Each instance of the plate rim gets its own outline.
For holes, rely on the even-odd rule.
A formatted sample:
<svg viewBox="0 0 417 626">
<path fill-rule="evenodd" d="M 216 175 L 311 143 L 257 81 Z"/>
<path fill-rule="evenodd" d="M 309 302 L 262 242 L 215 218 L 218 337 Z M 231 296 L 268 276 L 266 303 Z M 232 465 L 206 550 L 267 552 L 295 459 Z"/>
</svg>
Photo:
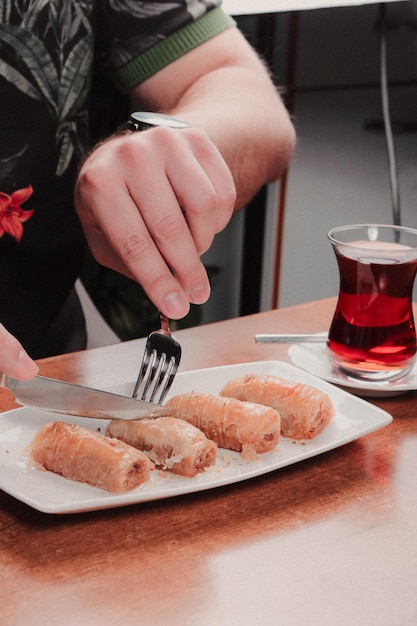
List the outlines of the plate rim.
<svg viewBox="0 0 417 626">
<path fill-rule="evenodd" d="M 268 466 L 268 458 L 273 458 L 274 453 L 280 455 L 279 443 L 275 451 L 261 455 L 254 463 L 240 460 L 239 453 L 220 449 L 218 455 L 228 456 L 244 465 L 249 463 L 250 468 L 240 474 L 223 474 L 221 465 L 217 478 L 213 478 L 216 474 L 216 469 L 199 474 L 196 479 L 180 477 L 169 478 L 166 484 L 183 480 L 183 486 L 163 489 L 153 494 L 139 487 L 135 490 L 119 495 L 110 494 L 94 487 L 66 479 L 50 472 L 52 483 L 65 481 L 75 485 L 75 490 L 91 492 L 91 497 L 79 498 L 78 502 L 47 503 L 8 486 L 4 479 L 5 468 L 1 466 L 0 477 L 0 488 L 16 499 L 43 513 L 54 514 L 80 513 L 145 503 L 192 493 L 196 493 L 249 480 L 278 470 L 324 453 L 342 446 L 391 423 L 393 419 L 388 412 L 292 364 L 277 360 L 253 361 L 196 369 L 178 373 L 171 390 L 173 396 L 179 384 L 191 377 L 203 377 L 208 373 L 220 374 L 225 371 L 232 373 L 230 377 L 240 375 L 246 370 L 271 369 L 277 368 L 283 371 L 281 376 L 310 384 L 331 394 L 333 401 L 347 402 L 357 406 L 364 406 L 374 419 L 371 424 L 352 428 L 350 435 L 316 445 L 320 437 L 310 440 L 304 440 L 299 453 L 289 459 L 285 458 L 281 461 L 271 461 Z M 4 432 L 1 421 L 9 419 L 14 423 L 16 416 L 23 417 L 23 429 L 25 419 L 34 409 L 23 407 L 0 413 L 0 435 Z M 54 419 L 76 422 L 76 418 L 41 411 L 42 423 Z M 338 420 L 347 419 L 344 414 L 336 414 L 331 423 L 338 425 Z M 35 480 L 43 480 L 43 472 L 33 469 L 38 475 Z M 120 390 L 134 384 L 130 382 L 116 386 Z M 91 425 L 92 420 L 79 418 L 83 424 Z M 2 447 L 3 443 L 0 437 L 0 466 L 3 452 Z M 107 424 L 108 420 L 93 420 L 96 424 L 100 421 Z M 267 463 L 256 464 L 259 458 Z M 294 440 L 283 438 L 284 442 Z"/>
</svg>

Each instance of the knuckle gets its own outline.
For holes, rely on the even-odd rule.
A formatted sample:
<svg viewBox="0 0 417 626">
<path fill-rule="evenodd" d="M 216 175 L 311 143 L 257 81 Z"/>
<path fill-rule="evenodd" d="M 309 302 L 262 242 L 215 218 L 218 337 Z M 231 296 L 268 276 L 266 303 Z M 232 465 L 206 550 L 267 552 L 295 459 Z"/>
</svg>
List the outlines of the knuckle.
<svg viewBox="0 0 417 626">
<path fill-rule="evenodd" d="M 211 145 L 211 142 L 206 132 L 199 128 L 195 127 L 191 127 L 185 131 L 188 133 L 188 134 L 192 141 L 196 141 L 197 142 L 201 145 Z"/>
<path fill-rule="evenodd" d="M 234 208 L 237 198 L 237 193 L 236 188 L 233 181 L 228 185 L 223 185 L 219 193 L 219 204 L 228 208 Z"/>
<path fill-rule="evenodd" d="M 213 143 L 206 133 L 198 129 L 192 129 L 195 131 L 195 135 L 192 138 L 194 145 L 195 150 L 198 157 L 201 161 L 210 161 L 214 159 L 218 159 L 218 150 Z"/>
<path fill-rule="evenodd" d="M 76 186 L 76 191 L 77 195 L 83 198 L 88 198 L 91 194 L 100 193 L 101 186 L 100 183 L 100 171 L 97 171 L 97 167 L 87 164 L 85 164 L 79 173 Z"/>
<path fill-rule="evenodd" d="M 155 240 L 157 244 L 163 242 L 167 242 L 173 240 L 179 236 L 181 230 L 181 226 L 180 222 L 176 216 L 172 215 L 167 215 L 162 218 L 158 220 L 156 220 L 153 226 L 153 235 Z"/>
<path fill-rule="evenodd" d="M 120 246 L 122 259 L 125 260 L 128 265 L 131 263 L 135 264 L 136 262 L 140 261 L 149 256 L 152 247 L 151 242 L 146 236 L 142 236 L 135 233 L 130 233 L 122 239 Z"/>
<path fill-rule="evenodd" d="M 116 145 L 115 148 L 118 154 L 119 161 L 122 162 L 140 164 L 146 162 L 147 143 L 141 134 L 136 135 L 132 134 Z M 141 149 L 138 149 L 139 142 L 141 145 Z"/>
<path fill-rule="evenodd" d="M 198 194 L 193 198 L 193 202 L 191 212 L 196 215 L 200 215 L 214 211 L 217 209 L 219 200 L 215 190 L 212 185 L 206 185 L 204 189 L 200 189 Z"/>
</svg>

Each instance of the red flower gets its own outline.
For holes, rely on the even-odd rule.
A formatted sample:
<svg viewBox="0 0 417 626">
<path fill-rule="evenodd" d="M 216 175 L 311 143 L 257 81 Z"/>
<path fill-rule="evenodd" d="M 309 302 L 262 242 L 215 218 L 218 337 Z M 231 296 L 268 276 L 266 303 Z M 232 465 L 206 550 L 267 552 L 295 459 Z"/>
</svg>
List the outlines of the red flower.
<svg viewBox="0 0 417 626">
<path fill-rule="evenodd" d="M 30 184 L 27 188 L 21 189 L 14 192 L 10 195 L 0 192 L 0 237 L 7 233 L 15 238 L 19 243 L 23 234 L 23 223 L 27 221 L 33 214 L 34 210 L 23 211 L 20 205 L 24 203 L 33 193 L 33 189 Z"/>
</svg>

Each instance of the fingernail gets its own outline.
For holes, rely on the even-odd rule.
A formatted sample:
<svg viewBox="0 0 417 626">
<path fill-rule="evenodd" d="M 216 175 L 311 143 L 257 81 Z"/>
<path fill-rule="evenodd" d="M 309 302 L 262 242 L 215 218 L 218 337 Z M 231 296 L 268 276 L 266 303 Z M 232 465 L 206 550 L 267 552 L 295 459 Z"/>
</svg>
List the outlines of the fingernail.
<svg viewBox="0 0 417 626">
<path fill-rule="evenodd" d="M 168 317 L 175 319 L 180 319 L 186 316 L 189 310 L 189 303 L 185 297 L 181 294 L 177 292 L 172 292 L 166 296 L 164 301 L 165 307 L 165 311 Z"/>
<path fill-rule="evenodd" d="M 202 304 L 207 301 L 210 296 L 210 286 L 206 283 L 204 283 L 193 289 L 190 295 L 190 301 L 195 304 Z"/>
</svg>

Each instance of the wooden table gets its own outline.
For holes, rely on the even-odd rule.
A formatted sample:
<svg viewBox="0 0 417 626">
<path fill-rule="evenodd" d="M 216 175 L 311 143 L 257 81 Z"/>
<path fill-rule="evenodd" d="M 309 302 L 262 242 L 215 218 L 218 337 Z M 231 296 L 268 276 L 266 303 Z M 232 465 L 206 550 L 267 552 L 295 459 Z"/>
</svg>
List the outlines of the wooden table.
<svg viewBox="0 0 417 626">
<path fill-rule="evenodd" d="M 147 504 L 85 514 L 56 516 L 39 513 L 0 491 L 0 624 L 7 626 L 104 626 L 108 625 L 179 626 L 332 625 L 401 626 L 417 624 L 417 438 L 416 393 L 375 401 L 394 416 L 393 424 L 328 453 L 250 481 L 206 492 Z M 254 344 L 255 332 L 319 331 L 327 328 L 336 302 L 331 299 L 177 332 L 184 349 L 182 370 L 256 360 L 287 359 L 285 347 Z M 41 361 L 41 373 L 75 382 L 102 387 L 134 379 L 145 341 L 140 340 Z M 7 391 L 0 391 L 0 410 L 14 407 Z"/>
</svg>

